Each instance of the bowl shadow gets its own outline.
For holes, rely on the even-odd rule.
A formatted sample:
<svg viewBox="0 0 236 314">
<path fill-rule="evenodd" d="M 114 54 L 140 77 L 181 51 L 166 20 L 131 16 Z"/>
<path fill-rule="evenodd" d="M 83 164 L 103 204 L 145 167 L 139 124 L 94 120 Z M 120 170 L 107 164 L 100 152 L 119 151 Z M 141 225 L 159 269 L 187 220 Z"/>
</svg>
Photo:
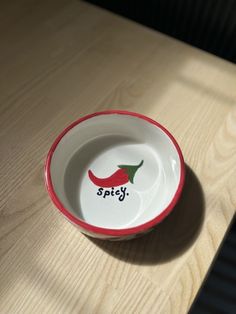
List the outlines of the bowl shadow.
<svg viewBox="0 0 236 314">
<path fill-rule="evenodd" d="M 178 203 L 171 214 L 161 223 L 157 226 L 155 230 L 139 238 L 127 241 L 120 241 L 114 242 L 101 240 L 93 238 L 88 238 L 101 249 L 113 256 L 128 263 L 139 264 L 155 264 L 167 262 L 179 256 L 192 246 L 196 239 L 200 231 L 203 224 L 205 212 L 205 207 L 204 194 L 200 183 L 197 177 L 191 168 L 186 164 L 186 178 L 185 183 L 181 197 Z"/>
</svg>

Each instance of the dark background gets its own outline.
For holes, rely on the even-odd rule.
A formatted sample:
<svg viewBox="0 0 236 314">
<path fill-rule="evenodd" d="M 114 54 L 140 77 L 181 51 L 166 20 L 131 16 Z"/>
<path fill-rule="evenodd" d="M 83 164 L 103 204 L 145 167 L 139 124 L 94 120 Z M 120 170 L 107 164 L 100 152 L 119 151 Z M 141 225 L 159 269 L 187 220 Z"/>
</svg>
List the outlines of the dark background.
<svg viewBox="0 0 236 314">
<path fill-rule="evenodd" d="M 236 63 L 236 0 L 144 0 L 89 0 L 88 2 L 95 4 L 121 15 L 152 28 L 207 51 L 232 62 Z"/>
</svg>

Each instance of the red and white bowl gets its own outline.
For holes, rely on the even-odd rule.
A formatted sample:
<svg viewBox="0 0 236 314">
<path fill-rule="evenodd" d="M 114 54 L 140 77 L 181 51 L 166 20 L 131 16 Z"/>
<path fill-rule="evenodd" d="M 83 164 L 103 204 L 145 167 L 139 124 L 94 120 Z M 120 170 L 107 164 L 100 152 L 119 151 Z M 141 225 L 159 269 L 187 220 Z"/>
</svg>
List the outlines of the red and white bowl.
<svg viewBox="0 0 236 314">
<path fill-rule="evenodd" d="M 155 121 L 147 117 L 137 113 L 116 110 L 100 112 L 88 115 L 76 121 L 69 126 L 57 137 L 48 154 L 45 166 L 45 181 L 49 195 L 56 206 L 67 219 L 78 227 L 80 231 L 90 236 L 103 239 L 122 240 L 133 238 L 151 230 L 158 224 L 172 211 L 180 196 L 183 187 L 185 175 L 185 166 L 181 151 L 175 139 L 165 128 Z"/>
</svg>

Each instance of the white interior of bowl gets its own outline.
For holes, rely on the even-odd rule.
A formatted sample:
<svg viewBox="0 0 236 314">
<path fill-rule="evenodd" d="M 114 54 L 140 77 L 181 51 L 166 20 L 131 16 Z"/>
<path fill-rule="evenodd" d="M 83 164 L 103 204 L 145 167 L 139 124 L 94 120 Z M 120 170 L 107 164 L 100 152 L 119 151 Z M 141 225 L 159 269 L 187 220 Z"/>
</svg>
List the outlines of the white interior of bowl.
<svg viewBox="0 0 236 314">
<path fill-rule="evenodd" d="M 180 181 L 180 161 L 178 153 L 172 141 L 162 129 L 142 119 L 131 115 L 110 114 L 95 116 L 78 124 L 65 134 L 57 146 L 52 157 L 50 169 L 52 182 L 55 193 L 66 209 L 76 217 L 94 226 L 112 229 L 119 229 L 135 227 L 151 220 L 163 212 L 174 197 Z M 98 177 L 103 178 L 108 177 L 118 170 L 120 165 L 137 165 L 143 160 L 143 164 L 136 172 L 133 183 L 129 182 L 123 185 L 101 189 L 90 180 L 88 173 L 89 169 Z"/>
</svg>

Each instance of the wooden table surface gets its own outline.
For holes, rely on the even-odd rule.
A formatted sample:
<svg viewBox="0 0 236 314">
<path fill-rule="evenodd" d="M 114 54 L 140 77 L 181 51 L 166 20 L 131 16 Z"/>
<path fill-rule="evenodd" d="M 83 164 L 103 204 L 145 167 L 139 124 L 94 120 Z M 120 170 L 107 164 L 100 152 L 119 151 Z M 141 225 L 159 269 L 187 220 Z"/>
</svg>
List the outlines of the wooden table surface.
<svg viewBox="0 0 236 314">
<path fill-rule="evenodd" d="M 0 313 L 178 313 L 186 313 L 199 289 L 234 215 L 236 198 L 236 66 L 199 50 L 91 5 L 82 2 L 65 0 L 36 2 L 32 0 L 12 1 L 1 1 L 0 20 L 1 47 L 0 54 L 0 129 L 1 148 L 0 205 Z M 47 152 L 55 137 L 63 128 L 76 119 L 86 114 L 110 108 L 137 111 L 159 121 L 173 133 L 182 148 L 187 166 L 187 179 L 182 198 L 175 210 L 155 231 L 144 237 L 133 241 L 112 243 L 89 239 L 63 218 L 51 203 L 44 188 L 43 167 Z"/>
</svg>

